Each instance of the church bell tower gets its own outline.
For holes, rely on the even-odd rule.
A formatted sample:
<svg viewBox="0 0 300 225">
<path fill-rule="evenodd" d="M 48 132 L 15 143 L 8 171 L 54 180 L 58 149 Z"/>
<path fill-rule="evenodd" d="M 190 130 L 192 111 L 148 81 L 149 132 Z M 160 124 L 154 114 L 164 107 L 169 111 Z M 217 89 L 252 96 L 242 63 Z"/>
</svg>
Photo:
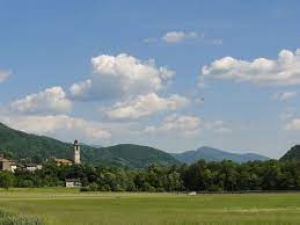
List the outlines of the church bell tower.
<svg viewBox="0 0 300 225">
<path fill-rule="evenodd" d="M 75 140 L 74 143 L 73 148 L 74 146 L 74 164 L 79 164 L 81 163 L 80 158 L 80 146 L 78 140 Z"/>
</svg>

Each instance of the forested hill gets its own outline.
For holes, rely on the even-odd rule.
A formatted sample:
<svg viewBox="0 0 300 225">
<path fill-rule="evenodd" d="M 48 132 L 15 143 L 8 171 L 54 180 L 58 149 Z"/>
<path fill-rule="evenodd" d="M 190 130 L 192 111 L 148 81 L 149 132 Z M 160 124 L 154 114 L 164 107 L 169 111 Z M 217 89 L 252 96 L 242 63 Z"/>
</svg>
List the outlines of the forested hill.
<svg viewBox="0 0 300 225">
<path fill-rule="evenodd" d="M 52 157 L 63 158 L 70 158 L 71 154 L 72 144 L 68 144 L 54 139 L 43 136 L 39 136 L 30 134 L 12 129 L 8 127 L 1 123 L 0 124 L 0 148 L 2 153 L 11 158 L 17 160 L 29 158 L 34 161 L 38 161 Z"/>
<path fill-rule="evenodd" d="M 157 164 L 166 166 L 170 165 L 179 164 L 179 162 L 169 154 L 151 147 L 128 144 L 119 145 L 98 149 L 101 150 L 99 156 L 101 161 L 109 165 L 117 165 L 128 166 L 134 168 L 142 168 L 146 165 L 150 165 L 154 163 Z"/>
<path fill-rule="evenodd" d="M 73 149 L 73 145 L 70 143 L 65 143 L 49 137 L 34 135 L 12 129 L 1 123 L 0 124 L 0 151 L 10 158 L 18 161 L 22 160 L 34 162 L 40 162 L 51 157 L 72 159 Z M 81 145 L 81 157 L 83 162 L 87 162 L 96 165 L 101 163 L 110 166 L 121 166 L 133 168 L 145 168 L 151 164 L 164 165 L 169 165 L 176 164 L 179 162 L 169 154 L 159 150 L 147 146 L 129 145 L 119 145 L 115 146 L 98 148 L 86 145 Z"/>
<path fill-rule="evenodd" d="M 215 161 L 230 160 L 239 163 L 258 160 L 263 161 L 270 159 L 266 157 L 261 155 L 252 153 L 238 154 L 220 150 L 215 148 L 205 146 L 200 148 L 195 151 L 189 151 L 181 153 L 173 154 L 173 156 L 181 162 L 189 164 L 197 162 L 199 160 L 211 161 Z"/>
<path fill-rule="evenodd" d="M 300 161 L 300 145 L 296 145 L 294 146 L 286 153 L 282 156 L 280 160 L 283 161 Z"/>
</svg>

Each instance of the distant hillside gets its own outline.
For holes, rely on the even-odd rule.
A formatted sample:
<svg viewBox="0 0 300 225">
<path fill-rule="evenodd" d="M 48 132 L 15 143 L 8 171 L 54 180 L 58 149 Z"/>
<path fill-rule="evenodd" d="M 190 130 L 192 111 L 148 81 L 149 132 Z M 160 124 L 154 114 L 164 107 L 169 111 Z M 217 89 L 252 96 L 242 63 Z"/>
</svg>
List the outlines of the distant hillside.
<svg viewBox="0 0 300 225">
<path fill-rule="evenodd" d="M 240 154 L 232 153 L 224 151 L 214 148 L 205 146 L 200 148 L 195 151 L 189 151 L 181 153 L 176 154 L 172 154 L 174 157 L 180 161 L 188 164 L 196 162 L 202 159 L 208 161 L 221 161 L 225 159 L 227 160 L 231 160 L 238 163 L 246 162 L 249 161 L 260 160 L 262 161 L 270 159 L 266 157 L 261 155 L 252 153 Z"/>
<path fill-rule="evenodd" d="M 14 159 L 22 159 L 29 158 L 39 161 L 50 157 L 55 156 L 59 158 L 70 158 L 71 156 L 72 145 L 47 137 L 34 135 L 12 129 L 0 123 L 0 146 L 1 152 L 3 152 L 10 157 Z"/>
<path fill-rule="evenodd" d="M 126 166 L 132 168 L 142 168 L 154 164 L 162 165 L 166 166 L 175 164 L 179 164 L 179 161 L 167 153 L 151 147 L 128 144 L 122 144 L 120 145 L 112 146 L 110 147 L 100 148 L 99 161 L 109 165 L 122 166 Z"/>
<path fill-rule="evenodd" d="M 279 159 L 282 161 L 300 161 L 300 145 L 296 145 L 294 146 L 286 153 Z"/>
<path fill-rule="evenodd" d="M 11 158 L 19 161 L 21 159 L 34 162 L 39 162 L 52 157 L 72 159 L 73 153 L 73 145 L 70 143 L 66 143 L 47 137 L 34 135 L 12 129 L 0 123 L 0 152 L 4 153 Z M 147 146 L 129 145 L 120 145 L 109 147 L 101 147 L 99 148 L 86 145 L 81 145 L 81 157 L 83 162 L 91 163 L 95 165 L 100 163 L 106 165 L 123 166 L 133 168 L 142 168 L 146 167 L 150 164 L 169 165 L 178 163 L 179 162 L 167 153 Z"/>
</svg>

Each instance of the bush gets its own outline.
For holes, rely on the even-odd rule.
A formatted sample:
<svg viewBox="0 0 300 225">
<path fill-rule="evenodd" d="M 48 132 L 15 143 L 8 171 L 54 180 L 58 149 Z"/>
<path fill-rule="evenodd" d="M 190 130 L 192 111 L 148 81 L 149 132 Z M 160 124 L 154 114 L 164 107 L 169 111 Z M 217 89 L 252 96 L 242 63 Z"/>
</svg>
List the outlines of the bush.
<svg viewBox="0 0 300 225">
<path fill-rule="evenodd" d="M 142 191 L 143 190 L 145 192 L 155 192 L 155 188 L 151 186 L 148 182 L 145 182 L 143 185 Z"/>
<path fill-rule="evenodd" d="M 109 185 L 108 184 L 104 184 L 106 185 L 100 186 L 98 187 L 98 191 L 111 191 L 111 189 Z"/>
<path fill-rule="evenodd" d="M 156 192 L 160 192 L 161 193 L 166 192 L 164 188 L 158 188 L 154 191 Z"/>
<path fill-rule="evenodd" d="M 18 184 L 19 187 L 26 188 L 33 188 L 34 186 L 34 184 L 32 180 L 21 180 Z"/>
<path fill-rule="evenodd" d="M 117 184 L 114 190 L 112 191 L 121 192 L 125 191 L 125 189 L 120 186 L 122 185 Z"/>
<path fill-rule="evenodd" d="M 90 184 L 89 185 L 89 190 L 92 191 L 97 191 L 98 187 L 97 183 L 92 183 Z"/>
<path fill-rule="evenodd" d="M 81 187 L 80 190 L 80 192 L 88 192 L 89 191 L 88 187 Z"/>
<path fill-rule="evenodd" d="M 8 189 L 13 186 L 15 177 L 14 176 L 11 172 L 4 171 L 0 173 L 0 187 L 3 188 Z"/>
</svg>

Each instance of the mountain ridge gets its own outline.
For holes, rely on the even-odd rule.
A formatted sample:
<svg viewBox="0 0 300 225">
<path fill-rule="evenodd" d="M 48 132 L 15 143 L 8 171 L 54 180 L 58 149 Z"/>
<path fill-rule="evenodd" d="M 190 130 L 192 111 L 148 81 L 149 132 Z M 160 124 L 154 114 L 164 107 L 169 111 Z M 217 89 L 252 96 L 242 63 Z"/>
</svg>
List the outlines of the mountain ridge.
<svg viewBox="0 0 300 225">
<path fill-rule="evenodd" d="M 23 160 L 36 163 L 39 163 L 53 157 L 59 158 L 72 159 L 73 153 L 73 145 L 50 137 L 31 134 L 13 129 L 0 122 L 0 151 L 10 158 L 18 161 Z M 152 164 L 156 164 L 168 166 L 175 164 L 179 164 L 179 161 L 169 154 L 158 149 L 147 146 L 123 144 L 113 146 L 96 148 L 88 145 L 81 145 L 81 157 L 83 162 L 90 163 L 94 165 L 104 164 L 110 166 L 119 166 L 133 168 L 144 168 Z"/>
<path fill-rule="evenodd" d="M 243 154 L 233 153 L 207 146 L 204 146 L 196 150 L 188 151 L 181 153 L 168 153 L 158 149 L 148 146 L 129 144 L 120 144 L 112 146 L 100 147 L 91 145 L 81 144 L 81 155 L 83 162 L 94 164 L 94 165 L 101 164 L 109 166 L 118 166 L 132 168 L 144 168 L 152 164 L 157 164 L 166 166 L 183 163 L 190 164 L 202 159 L 209 161 L 231 160 L 239 163 L 248 161 L 261 160 L 266 160 L 270 158 L 254 153 L 247 153 Z M 0 122 L 0 150 L 11 158 L 18 160 L 28 160 L 31 162 L 40 162 L 53 157 L 71 159 L 73 155 L 73 147 L 72 143 L 67 143 L 50 137 L 31 134 L 13 129 Z"/>
<path fill-rule="evenodd" d="M 280 159 L 280 161 L 300 161 L 300 145 L 294 145 L 291 149 L 286 152 Z"/>
<path fill-rule="evenodd" d="M 122 165 L 124 162 L 128 162 L 130 168 L 141 168 L 147 165 L 151 165 L 153 161 L 160 165 L 165 166 L 177 164 L 181 163 L 168 153 L 154 148 L 149 146 L 145 146 L 132 144 L 119 144 L 114 146 L 104 147 L 100 148 L 101 152 L 101 162 L 112 164 Z M 143 157 L 144 154 L 147 154 L 147 157 Z"/>
<path fill-rule="evenodd" d="M 253 153 L 243 153 L 245 154 L 238 153 L 234 153 L 207 146 L 205 146 L 198 148 L 199 149 L 180 153 L 174 153 L 172 154 L 175 158 L 184 163 L 190 164 L 202 159 L 208 161 L 214 161 L 231 160 L 238 163 L 257 160 L 268 160 L 269 158 L 265 156 L 259 154 Z"/>
</svg>

